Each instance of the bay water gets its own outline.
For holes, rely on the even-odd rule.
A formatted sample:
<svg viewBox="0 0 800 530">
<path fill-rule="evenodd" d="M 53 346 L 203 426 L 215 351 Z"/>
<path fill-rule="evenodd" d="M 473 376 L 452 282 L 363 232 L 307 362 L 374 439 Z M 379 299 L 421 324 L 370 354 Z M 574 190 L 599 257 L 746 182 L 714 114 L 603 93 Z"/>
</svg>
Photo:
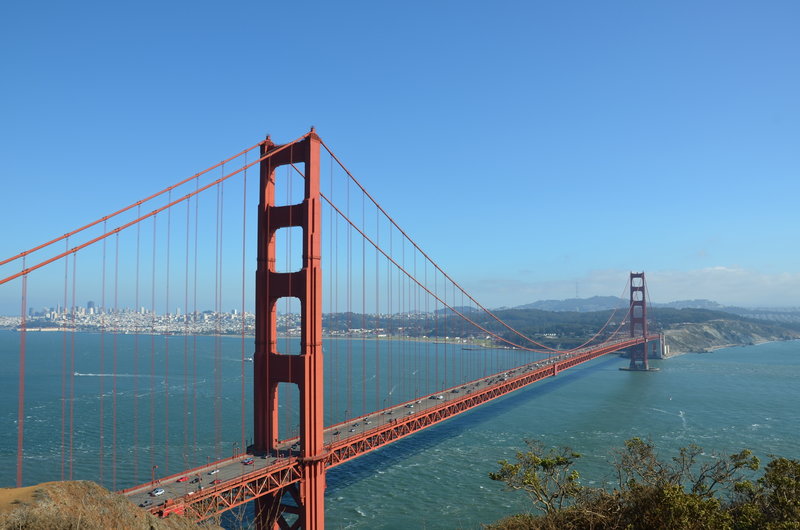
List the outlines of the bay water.
<svg viewBox="0 0 800 530">
<path fill-rule="evenodd" d="M 524 439 L 539 439 L 549 446 L 569 446 L 583 455 L 576 464 L 585 485 L 599 486 L 614 481 L 609 463 L 613 451 L 633 436 L 652 440 L 665 459 L 692 442 L 703 447 L 710 459 L 714 453 L 727 455 L 748 447 L 763 460 L 771 454 L 800 459 L 800 341 L 721 349 L 711 353 L 689 354 L 651 363 L 661 371 L 647 373 L 619 371 L 628 361 L 614 356 L 602 358 L 512 394 L 328 473 L 326 520 L 331 528 L 476 528 L 510 514 L 530 511 L 530 503 L 522 493 L 505 491 L 487 475 L 498 469 L 501 458 L 513 461 L 516 451 L 525 449 Z"/>
<path fill-rule="evenodd" d="M 567 445 L 583 455 L 576 466 L 588 486 L 613 481 L 609 462 L 613 450 L 632 437 L 651 438 L 665 458 L 692 442 L 702 446 L 709 457 L 750 448 L 762 459 L 771 454 L 800 459 L 800 342 L 794 341 L 724 349 L 651 362 L 659 371 L 646 373 L 619 371 L 628 361 L 615 356 L 606 356 L 533 385 L 327 472 L 326 525 L 330 528 L 474 528 L 513 513 L 531 510 L 526 496 L 505 490 L 487 477 L 501 459 L 511 460 L 527 439 L 539 439 L 549 446 Z M 24 484 L 60 479 L 62 456 L 62 396 L 72 383 L 63 379 L 63 362 L 74 376 L 73 478 L 98 480 L 99 431 L 103 429 L 103 485 L 118 489 L 150 480 L 153 465 L 166 466 L 153 458 L 168 442 L 172 472 L 230 454 L 239 447 L 242 413 L 248 426 L 252 413 L 248 404 L 242 411 L 242 357 L 251 356 L 252 343 L 232 338 L 198 337 L 195 345 L 182 337 L 108 336 L 43 333 L 27 333 Z M 360 386 L 361 363 L 355 362 L 348 377 L 346 358 L 373 357 L 364 341 L 326 341 L 326 425 L 372 407 L 373 396 L 362 402 L 348 396 L 347 386 Z M 14 486 L 16 476 L 18 333 L 0 330 L 0 487 Z M 425 350 L 396 347 L 394 361 L 395 379 L 381 382 L 398 403 L 434 384 L 417 374 L 397 379 L 407 356 L 431 355 Z M 433 352 L 445 385 L 481 375 L 488 367 L 476 358 L 457 365 L 455 357 L 478 355 L 460 348 Z M 488 369 L 509 367 L 518 362 L 517 353 L 499 352 Z M 117 395 L 116 472 L 112 471 L 112 402 Z M 247 509 L 242 517 L 224 517 L 225 526 L 247 526 Z M 244 392 L 247 399 L 251 394 L 250 365 L 245 364 Z M 181 367 L 197 366 L 197 378 L 183 377 Z M 187 386 L 196 394 L 196 406 L 182 397 Z M 150 425 L 160 425 L 168 414 L 169 435 Z M 140 448 L 135 452 L 125 445 L 135 434 Z M 112 373 L 114 352 L 117 358 L 116 380 L 106 374 Z M 75 349 L 74 369 L 65 355 Z M 99 347 L 104 350 L 102 371 L 98 365 Z M 215 400 L 215 384 L 224 390 Z M 134 428 L 133 407 L 139 420 Z M 442 362 L 451 356 L 447 371 Z M 168 377 L 159 368 L 168 365 Z"/>
</svg>

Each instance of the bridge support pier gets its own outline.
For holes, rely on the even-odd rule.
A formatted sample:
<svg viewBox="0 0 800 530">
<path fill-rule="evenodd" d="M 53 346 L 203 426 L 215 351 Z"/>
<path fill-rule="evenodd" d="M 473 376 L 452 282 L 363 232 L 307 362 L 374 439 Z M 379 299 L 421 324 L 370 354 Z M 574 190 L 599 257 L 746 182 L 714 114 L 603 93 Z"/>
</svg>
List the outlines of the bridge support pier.
<svg viewBox="0 0 800 530">
<path fill-rule="evenodd" d="M 320 139 L 313 130 L 302 140 L 286 146 L 276 146 L 268 138 L 261 151 L 262 158 L 274 151 L 273 155 L 262 160 L 260 168 L 260 201 L 258 213 L 258 262 L 256 274 L 256 329 L 254 363 L 254 451 L 277 454 L 279 440 L 278 383 L 291 383 L 298 385 L 300 402 L 300 460 L 303 471 L 299 489 L 291 486 L 256 501 L 256 527 L 260 529 L 275 528 L 323 529 L 325 477 L 323 438 L 322 280 L 321 265 L 321 208 L 319 175 Z M 277 300 L 287 297 L 297 298 L 300 304 L 300 353 L 296 355 L 278 351 L 277 332 Z M 304 164 L 304 199 L 298 204 L 277 206 L 275 198 L 275 169 L 283 164 Z M 302 269 L 294 272 L 277 272 L 275 235 L 280 228 L 302 228 Z"/>
</svg>

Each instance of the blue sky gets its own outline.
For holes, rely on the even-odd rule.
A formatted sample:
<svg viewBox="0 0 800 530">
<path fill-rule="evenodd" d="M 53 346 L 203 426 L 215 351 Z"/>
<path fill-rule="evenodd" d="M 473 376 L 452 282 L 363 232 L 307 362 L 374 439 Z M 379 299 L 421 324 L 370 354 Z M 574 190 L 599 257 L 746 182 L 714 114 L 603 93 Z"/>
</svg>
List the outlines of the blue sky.
<svg viewBox="0 0 800 530">
<path fill-rule="evenodd" d="M 621 294 L 629 270 L 646 270 L 653 302 L 702 297 L 737 305 L 800 306 L 800 251 L 797 242 L 800 188 L 800 4 L 791 1 L 639 2 L 170 2 L 33 2 L 6 2 L 0 9 L 0 140 L 3 232 L 0 256 L 9 256 L 136 200 L 271 134 L 278 142 L 295 138 L 313 126 L 400 225 L 450 274 L 487 307 L 512 306 L 546 298 Z"/>
</svg>

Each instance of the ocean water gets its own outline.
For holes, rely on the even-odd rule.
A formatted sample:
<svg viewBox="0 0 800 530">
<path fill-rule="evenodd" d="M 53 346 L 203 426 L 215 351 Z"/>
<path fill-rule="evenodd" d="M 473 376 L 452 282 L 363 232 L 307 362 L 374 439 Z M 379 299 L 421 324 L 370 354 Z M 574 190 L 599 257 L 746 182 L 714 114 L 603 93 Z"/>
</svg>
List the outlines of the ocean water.
<svg viewBox="0 0 800 530">
<path fill-rule="evenodd" d="M 645 373 L 619 371 L 628 361 L 610 355 L 545 380 L 330 471 L 327 476 L 326 525 L 330 528 L 475 528 L 509 514 L 530 509 L 525 496 L 505 490 L 487 477 L 501 459 L 512 459 L 527 439 L 539 439 L 550 445 L 568 445 L 584 456 L 576 464 L 585 484 L 594 485 L 613 480 L 607 463 L 613 450 L 633 436 L 651 438 L 665 456 L 692 442 L 704 447 L 707 453 L 730 453 L 748 447 L 761 457 L 773 454 L 800 459 L 800 341 L 717 350 L 652 362 L 661 371 Z M 242 411 L 249 423 L 251 408 L 241 409 L 242 356 L 251 356 L 249 343 L 233 338 L 198 337 L 197 346 L 181 337 L 117 336 L 117 433 L 116 474 L 112 470 L 112 421 L 113 379 L 101 374 L 113 372 L 113 337 L 88 334 L 28 333 L 24 478 L 26 484 L 61 478 L 62 451 L 68 453 L 68 443 L 61 445 L 62 392 L 70 389 L 71 379 L 62 380 L 63 356 L 75 346 L 74 391 L 72 470 L 74 478 L 98 479 L 99 430 L 104 430 L 102 483 L 120 488 L 149 480 L 153 464 L 173 471 L 227 455 L 240 444 Z M 373 396 L 360 403 L 352 387 L 393 389 L 392 399 L 400 401 L 435 384 L 435 378 L 448 385 L 518 361 L 514 352 L 492 352 L 488 365 L 474 353 L 452 348 L 392 345 L 393 353 L 380 352 L 383 373 L 391 364 L 395 378 L 376 382 L 362 381 L 359 356 L 376 357 L 364 341 L 326 341 L 326 423 L 344 419 L 372 406 Z M 14 332 L 0 332 L 0 488 L 15 484 L 18 341 Z M 430 359 L 425 374 L 400 375 L 413 359 Z M 197 408 L 182 398 L 187 385 L 197 393 Z M 183 369 L 196 365 L 199 377 L 183 376 Z M 241 527 L 237 517 L 225 517 L 226 526 Z M 169 465 L 158 456 L 169 442 Z M 135 435 L 139 450 L 122 449 Z M 245 369 L 244 392 L 249 398 L 251 381 Z M 103 371 L 98 365 L 98 347 L 104 350 Z M 169 417 L 169 434 L 158 427 Z M 217 383 L 225 390 L 215 399 Z"/>
</svg>

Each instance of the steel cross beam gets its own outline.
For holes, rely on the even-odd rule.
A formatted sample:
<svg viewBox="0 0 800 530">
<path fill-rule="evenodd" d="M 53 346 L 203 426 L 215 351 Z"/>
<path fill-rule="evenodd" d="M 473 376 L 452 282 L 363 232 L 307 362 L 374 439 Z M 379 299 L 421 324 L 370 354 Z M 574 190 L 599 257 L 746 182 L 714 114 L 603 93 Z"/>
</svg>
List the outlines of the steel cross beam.
<svg viewBox="0 0 800 530">
<path fill-rule="evenodd" d="M 282 526 L 324 529 L 324 507 L 325 471 L 323 463 L 323 378 L 321 236 L 321 206 L 319 172 L 321 141 L 313 129 L 302 140 L 282 149 L 267 139 L 262 148 L 262 160 L 260 168 L 260 201 L 258 212 L 256 291 L 256 319 L 254 363 L 254 451 L 271 453 L 277 449 L 279 434 L 279 383 L 291 383 L 298 385 L 300 400 L 300 445 L 302 470 L 299 495 L 293 488 L 278 491 L 273 495 L 256 497 L 256 528 L 260 530 Z M 277 301 L 286 297 L 297 298 L 300 304 L 300 355 L 278 351 L 277 320 Z M 302 229 L 302 268 L 295 272 L 280 272 L 276 270 L 276 231 L 294 227 Z M 304 164 L 304 194 L 301 203 L 289 205 L 276 205 L 276 167 L 299 164 Z M 292 496 L 299 510 L 282 502 L 285 493 Z M 283 517 L 283 513 L 294 513 L 298 516 L 291 524 Z M 277 522 L 270 520 L 267 514 L 277 514 Z"/>
</svg>

